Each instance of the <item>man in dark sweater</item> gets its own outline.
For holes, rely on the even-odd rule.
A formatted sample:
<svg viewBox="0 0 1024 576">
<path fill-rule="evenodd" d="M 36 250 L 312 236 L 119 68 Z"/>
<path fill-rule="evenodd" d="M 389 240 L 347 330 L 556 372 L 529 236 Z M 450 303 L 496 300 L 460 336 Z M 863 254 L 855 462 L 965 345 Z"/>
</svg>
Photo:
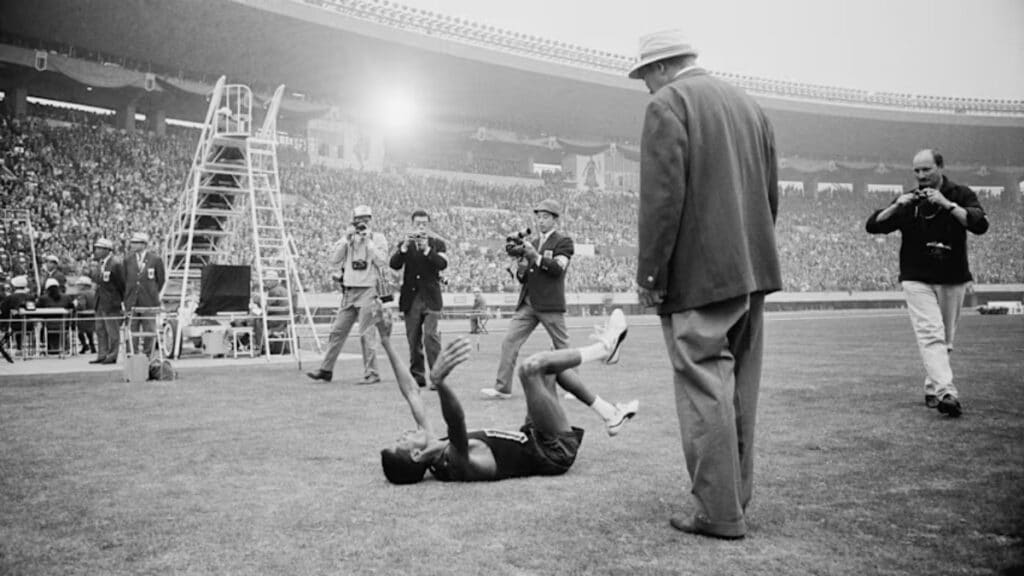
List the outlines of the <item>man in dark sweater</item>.
<svg viewBox="0 0 1024 576">
<path fill-rule="evenodd" d="M 899 260 L 901 282 L 926 373 L 925 386 L 925 405 L 951 417 L 960 417 L 962 410 L 949 361 L 950 354 L 967 284 L 972 281 L 967 254 L 966 230 L 978 235 L 987 232 L 989 223 L 976 195 L 970 188 L 954 183 L 943 175 L 944 160 L 941 154 L 926 148 L 916 154 L 913 161 L 913 171 L 919 186 L 900 195 L 887 207 L 872 213 L 866 224 L 867 233 L 884 234 L 899 230 L 902 236 Z"/>
</svg>

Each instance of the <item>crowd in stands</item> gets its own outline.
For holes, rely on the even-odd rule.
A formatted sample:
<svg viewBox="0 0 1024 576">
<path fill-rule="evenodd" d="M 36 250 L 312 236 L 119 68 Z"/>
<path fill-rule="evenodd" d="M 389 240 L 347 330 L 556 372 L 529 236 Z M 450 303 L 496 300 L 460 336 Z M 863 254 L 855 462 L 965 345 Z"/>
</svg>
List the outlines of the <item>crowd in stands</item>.
<svg viewBox="0 0 1024 576">
<path fill-rule="evenodd" d="M 554 186 L 508 186 L 415 175 L 394 168 L 378 173 L 310 167 L 293 151 L 282 154 L 281 183 L 286 199 L 285 219 L 297 245 L 305 289 L 318 292 L 337 289 L 327 262 L 333 246 L 351 218 L 351 208 L 362 203 L 374 208 L 374 225 L 395 246 L 407 233 L 410 213 L 420 207 L 432 214 L 434 231 L 448 242 L 451 264 L 444 275 L 449 292 L 467 292 L 475 285 L 487 292 L 514 292 L 519 289 L 508 269 L 514 262 L 502 251 L 506 235 L 533 225 L 531 208 L 545 197 L 554 197 L 566 210 L 559 226 L 580 245 L 568 273 L 567 288 L 570 292 L 621 292 L 634 290 L 637 198 L 628 192 L 582 192 Z M 91 243 L 101 235 L 122 246 L 132 232 L 148 232 L 158 247 L 169 232 L 199 133 L 158 136 L 143 132 L 130 134 L 97 125 L 52 126 L 40 118 L 0 118 L 0 203 L 4 208 L 29 210 L 34 225 L 36 255 L 56 253 L 67 276 L 78 275 L 91 256 Z M 853 291 L 897 289 L 898 235 L 879 237 L 866 234 L 863 225 L 870 212 L 889 203 L 891 195 L 822 194 L 815 196 L 784 188 L 777 228 L 786 291 Z M 972 266 L 977 283 L 1024 283 L 1024 214 L 1020 202 L 1010 204 L 983 198 L 992 223 L 989 233 L 970 240 Z M 0 231 L 0 267 L 8 278 L 30 257 L 25 229 L 13 225 Z M 592 244 L 594 256 L 582 254 Z"/>
</svg>

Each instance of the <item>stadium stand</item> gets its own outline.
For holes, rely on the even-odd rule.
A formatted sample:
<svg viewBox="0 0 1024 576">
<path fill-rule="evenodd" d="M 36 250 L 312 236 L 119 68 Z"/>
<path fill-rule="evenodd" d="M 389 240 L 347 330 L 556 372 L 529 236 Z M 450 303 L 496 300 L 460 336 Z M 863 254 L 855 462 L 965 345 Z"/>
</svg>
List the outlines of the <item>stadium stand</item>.
<svg viewBox="0 0 1024 576">
<path fill-rule="evenodd" d="M 305 165 L 300 151 L 284 148 L 281 189 L 292 198 L 286 213 L 299 250 L 305 284 L 315 291 L 334 290 L 326 262 L 333 231 L 342 228 L 353 205 L 371 204 L 382 231 L 393 241 L 402 236 L 411 209 L 423 206 L 435 216 L 435 229 L 447 239 L 454 258 L 446 276 L 449 292 L 467 292 L 474 284 L 489 292 L 511 292 L 517 289 L 501 247 L 506 234 L 529 224 L 528 207 L 551 195 L 567 207 L 562 227 L 581 244 L 593 244 L 595 255 L 574 258 L 567 286 L 573 292 L 632 291 L 636 240 L 636 198 L 631 192 L 582 192 L 562 189 L 556 180 L 541 186 L 508 186 L 414 174 L 396 168 L 380 173 L 328 169 Z M 66 272 L 78 274 L 90 256 L 92 240 L 101 235 L 123 242 L 141 223 L 157 242 L 164 238 L 193 149 L 195 133 L 184 132 L 158 137 L 150 133 L 124 133 L 91 119 L 47 107 L 32 110 L 48 117 L 0 118 L 0 151 L 4 164 L 0 201 L 4 206 L 31 210 L 37 231 L 37 254 L 57 253 Z M 862 232 L 865 217 L 890 199 L 887 195 L 841 193 L 804 194 L 793 187 L 783 189 L 777 230 L 787 291 L 861 291 L 896 289 L 896 238 L 873 238 Z M 1024 283 L 1024 211 L 1020 202 L 1006 203 L 983 198 L 993 224 L 989 233 L 970 242 L 972 267 L 978 284 Z M 8 230 L 0 261 L 7 269 L 25 252 Z"/>
</svg>

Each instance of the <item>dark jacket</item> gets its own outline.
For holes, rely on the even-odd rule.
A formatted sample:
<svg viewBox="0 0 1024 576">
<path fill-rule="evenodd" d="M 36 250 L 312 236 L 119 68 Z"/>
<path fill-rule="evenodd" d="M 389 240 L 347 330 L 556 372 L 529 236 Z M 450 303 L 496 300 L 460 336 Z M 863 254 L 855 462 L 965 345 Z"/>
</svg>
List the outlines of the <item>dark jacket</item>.
<svg viewBox="0 0 1024 576">
<path fill-rule="evenodd" d="M 36 309 L 55 309 L 59 308 L 70 312 L 63 316 L 57 315 L 47 315 L 45 325 L 47 330 L 53 332 L 57 332 L 68 327 L 71 317 L 70 313 L 74 308 L 72 297 L 62 293 L 59 286 L 52 290 L 45 290 L 41 296 L 36 300 Z M 62 318 L 62 320 L 55 320 L 52 318 Z"/>
<path fill-rule="evenodd" d="M 647 108 L 641 143 L 641 172 L 638 229 L 638 285 L 647 289 L 667 291 L 658 311 L 662 316 L 757 292 L 767 293 L 781 289 L 782 281 L 774 231 L 778 205 L 778 173 L 773 127 L 759 105 L 742 90 L 714 77 L 701 68 L 693 68 L 656 92 Z"/>
<path fill-rule="evenodd" d="M 40 268 L 40 285 L 45 287 L 46 279 L 53 278 L 57 280 L 62 292 L 66 292 L 66 276 L 57 268 L 48 273 L 44 268 Z"/>
<path fill-rule="evenodd" d="M 152 252 L 147 250 L 144 259 L 144 266 L 140 267 L 134 254 L 127 255 L 124 262 L 125 274 L 125 294 L 124 301 L 126 310 L 130 310 L 135 307 L 160 307 L 160 292 L 164 283 L 164 265 L 162 259 Z"/>
<path fill-rule="evenodd" d="M 33 302 L 34 300 L 30 293 L 26 291 L 17 291 L 7 296 L 0 299 L 0 320 L 10 320 L 14 317 L 13 315 L 16 310 L 25 309 L 28 302 Z M 0 334 L 12 325 L 6 321 L 0 324 Z"/>
<path fill-rule="evenodd" d="M 95 308 L 97 317 L 116 315 L 121 315 L 125 291 L 125 280 L 123 263 L 116 256 L 110 256 L 106 263 L 100 263 L 91 276 L 95 286 L 96 298 Z"/>
<path fill-rule="evenodd" d="M 912 202 L 900 207 L 886 220 L 879 222 L 877 218 L 882 209 L 876 211 L 869 217 L 865 227 L 867 232 L 873 234 L 885 234 L 898 230 L 902 233 L 902 241 L 899 255 L 900 281 L 915 281 L 933 284 L 960 284 L 973 280 L 968 263 L 966 233 L 967 229 L 978 236 L 988 231 L 989 223 L 976 195 L 970 188 L 954 183 L 944 176 L 939 191 L 948 199 L 967 211 L 967 228 L 960 224 L 951 213 L 940 209 L 936 212 L 926 203 Z M 948 251 L 930 249 L 927 244 L 936 242 L 949 247 Z"/>
<path fill-rule="evenodd" d="M 94 312 L 96 308 L 96 302 L 97 298 L 94 289 L 90 289 L 82 290 L 75 295 L 74 300 L 76 312 L 80 315 L 77 324 L 79 329 L 91 333 L 94 329 Z M 85 316 L 80 316 L 85 311 L 90 313 Z"/>
<path fill-rule="evenodd" d="M 545 243 L 537 248 L 541 259 L 538 265 L 535 260 L 521 264 L 517 273 L 517 279 L 522 283 L 517 308 L 526 302 L 527 297 L 532 308 L 539 312 L 566 312 L 565 289 L 565 278 L 566 268 L 559 264 L 555 257 L 562 256 L 570 260 L 574 253 L 574 243 L 572 239 L 554 230 Z M 539 237 L 531 240 L 535 245 L 540 241 Z"/>
<path fill-rule="evenodd" d="M 440 284 L 440 272 L 448 267 L 448 261 L 441 255 L 446 253 L 446 244 L 441 240 L 431 236 L 427 241 L 430 248 L 429 254 L 425 255 L 413 246 L 403 253 L 399 247 L 392 256 L 389 263 L 390 267 L 396 270 L 404 268 L 399 304 L 400 311 L 405 312 L 409 310 L 415 297 L 419 294 L 428 309 L 438 311 L 442 309 L 443 302 Z"/>
</svg>

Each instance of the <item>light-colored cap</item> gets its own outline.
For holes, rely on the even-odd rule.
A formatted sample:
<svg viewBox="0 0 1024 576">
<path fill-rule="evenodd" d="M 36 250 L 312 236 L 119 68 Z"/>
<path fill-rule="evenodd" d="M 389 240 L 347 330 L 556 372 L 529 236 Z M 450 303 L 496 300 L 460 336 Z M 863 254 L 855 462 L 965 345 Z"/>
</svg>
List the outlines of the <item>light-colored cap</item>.
<svg viewBox="0 0 1024 576">
<path fill-rule="evenodd" d="M 543 212 L 547 212 L 556 217 L 560 217 L 561 212 L 561 208 L 558 202 L 549 198 L 541 201 L 534 209 L 534 213 Z"/>
<path fill-rule="evenodd" d="M 700 54 L 682 31 L 677 29 L 672 29 L 651 33 L 640 37 L 639 44 L 639 55 L 637 63 L 629 70 L 628 77 L 632 79 L 641 79 L 640 70 L 646 66 L 655 62 L 669 58 L 687 55 L 695 56 Z"/>
<path fill-rule="evenodd" d="M 475 293 L 481 293 L 481 288 L 476 286 L 475 286 L 473 287 L 472 288 L 472 292 Z"/>
<path fill-rule="evenodd" d="M 44 285 L 44 289 L 49 289 L 50 287 L 59 286 L 59 283 L 57 279 L 53 278 L 49 278 L 45 281 Z"/>
<path fill-rule="evenodd" d="M 93 283 L 90 277 L 86 276 L 82 276 L 76 281 L 76 285 L 83 285 L 83 286 L 87 285 L 89 286 L 93 285 Z"/>
<path fill-rule="evenodd" d="M 44 262 L 47 261 L 58 263 L 60 262 L 58 257 L 52 254 L 46 254 L 43 258 Z"/>
<path fill-rule="evenodd" d="M 113 250 L 113 245 L 110 239 L 103 238 L 99 238 L 94 242 L 94 247 L 100 248 L 104 248 L 109 250 Z"/>
<path fill-rule="evenodd" d="M 137 232 L 133 233 L 129 241 L 129 242 L 134 243 L 144 243 L 148 244 L 149 240 L 150 240 L 149 235 L 143 232 Z"/>
<path fill-rule="evenodd" d="M 353 218 L 364 217 L 372 217 L 372 211 L 370 207 L 366 205 L 358 205 L 353 210 Z"/>
<path fill-rule="evenodd" d="M 12 287 L 17 288 L 27 288 L 28 284 L 28 278 L 24 275 L 20 275 L 12 278 L 11 283 Z"/>
</svg>

